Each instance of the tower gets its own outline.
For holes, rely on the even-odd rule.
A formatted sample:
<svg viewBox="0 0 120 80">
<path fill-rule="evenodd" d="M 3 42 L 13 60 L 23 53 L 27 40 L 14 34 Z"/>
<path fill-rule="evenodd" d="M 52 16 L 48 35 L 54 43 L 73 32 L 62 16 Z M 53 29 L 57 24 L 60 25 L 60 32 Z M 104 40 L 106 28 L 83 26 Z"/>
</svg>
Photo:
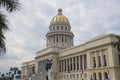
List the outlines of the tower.
<svg viewBox="0 0 120 80">
<path fill-rule="evenodd" d="M 46 34 L 47 42 L 46 46 L 49 47 L 55 46 L 56 47 L 65 48 L 72 47 L 74 45 L 73 42 L 74 35 L 71 31 L 71 27 L 68 18 L 67 20 L 67 16 L 66 18 L 62 13 L 62 9 L 60 7 L 58 10 L 58 14 L 52 18 L 52 19 L 49 26 L 49 32 Z"/>
</svg>

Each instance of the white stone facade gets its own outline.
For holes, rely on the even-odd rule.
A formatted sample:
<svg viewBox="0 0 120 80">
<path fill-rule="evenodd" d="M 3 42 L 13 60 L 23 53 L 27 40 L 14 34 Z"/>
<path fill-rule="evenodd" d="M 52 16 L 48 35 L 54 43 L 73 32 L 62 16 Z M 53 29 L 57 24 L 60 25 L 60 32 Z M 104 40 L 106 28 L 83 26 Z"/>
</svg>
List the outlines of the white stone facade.
<svg viewBox="0 0 120 80">
<path fill-rule="evenodd" d="M 22 66 L 22 75 L 24 76 L 28 76 L 29 74 L 35 74 L 35 77 L 32 78 L 35 78 L 37 80 L 45 80 L 46 76 L 47 76 L 47 72 L 45 69 L 46 60 L 50 58 L 51 59 L 53 60 L 52 69 L 52 80 L 68 80 L 68 68 L 70 71 L 70 79 L 73 80 L 82 80 L 82 76 L 84 79 L 85 80 L 108 80 L 110 77 L 110 80 L 120 80 L 120 75 L 119 77 L 120 71 L 120 52 L 119 54 L 117 50 L 113 45 L 113 43 L 117 41 L 116 36 L 119 36 L 114 34 L 109 34 L 98 36 L 88 41 L 87 42 L 77 46 L 73 46 L 73 38 L 74 36 L 72 32 L 70 31 L 71 27 L 69 22 L 67 18 L 65 17 L 62 17 L 61 19 L 57 20 L 59 15 L 61 15 L 63 14 L 59 11 L 62 9 L 59 9 L 57 16 L 54 17 L 51 22 L 50 27 L 49 25 L 50 30 L 47 34 L 46 36 L 47 38 L 47 44 L 46 48 L 42 50 L 37 52 L 36 55 L 35 60 L 28 62 L 23 63 Z M 63 20 L 63 18 L 64 18 L 66 19 Z M 63 27 L 64 29 L 60 28 Z M 67 27 L 67 29 L 64 28 Z M 63 37 L 63 41 L 62 39 Z"/>
</svg>

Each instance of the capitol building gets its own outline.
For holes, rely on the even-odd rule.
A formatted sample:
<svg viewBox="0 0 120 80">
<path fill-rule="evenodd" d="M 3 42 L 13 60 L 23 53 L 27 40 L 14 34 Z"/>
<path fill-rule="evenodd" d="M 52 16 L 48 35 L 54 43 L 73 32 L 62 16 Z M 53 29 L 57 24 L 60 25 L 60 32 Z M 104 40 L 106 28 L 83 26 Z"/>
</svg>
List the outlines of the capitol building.
<svg viewBox="0 0 120 80">
<path fill-rule="evenodd" d="M 48 73 L 45 68 L 46 66 L 46 62 L 48 59 L 52 59 L 52 63 L 53 62 L 51 70 L 52 70 L 51 75 L 52 80 L 68 80 L 68 74 L 70 74 L 70 80 L 120 80 L 120 54 L 116 48 L 114 47 L 113 43 L 117 41 L 117 40 L 116 36 L 120 36 L 119 35 L 113 34 L 106 34 L 98 36 L 95 37 L 82 44 L 80 44 L 76 46 L 74 46 L 74 34 L 71 30 L 71 26 L 69 21 L 67 17 L 63 15 L 61 7 L 60 9 L 59 7 L 57 15 L 52 18 L 49 27 L 49 31 L 46 35 L 46 48 L 37 52 L 35 57 L 34 60 L 28 62 L 24 62 L 22 65 L 22 75 L 23 77 L 31 75 L 32 76 L 32 80 L 46 80 L 46 78 L 48 75 Z"/>
</svg>

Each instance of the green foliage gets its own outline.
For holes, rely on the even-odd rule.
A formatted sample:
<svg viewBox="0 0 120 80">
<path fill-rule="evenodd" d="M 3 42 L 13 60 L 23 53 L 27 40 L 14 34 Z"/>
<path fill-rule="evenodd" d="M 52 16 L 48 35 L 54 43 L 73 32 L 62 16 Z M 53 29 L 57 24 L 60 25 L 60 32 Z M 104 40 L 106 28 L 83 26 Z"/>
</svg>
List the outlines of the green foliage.
<svg viewBox="0 0 120 80">
<path fill-rule="evenodd" d="M 1 75 L 0 80 L 13 80 L 14 76 L 18 79 L 22 78 L 21 77 L 21 70 L 20 70 L 16 67 L 11 67 L 7 73 L 6 72 L 6 76 L 5 74 L 1 74 L 1 71 L 0 73 Z"/>
<path fill-rule="evenodd" d="M 19 5 L 18 0 L 0 0 L 0 7 L 4 7 L 7 11 L 12 12 L 19 9 L 20 8 Z"/>
<path fill-rule="evenodd" d="M 22 71 L 18 70 L 17 74 L 21 74 L 21 72 Z"/>
<path fill-rule="evenodd" d="M 7 20 L 4 14 L 0 12 L 0 56 L 4 54 L 2 53 L 6 53 L 6 51 L 5 40 L 4 42 L 5 38 L 4 33 L 9 30 L 7 22 Z M 19 0 L 0 0 L 0 8 L 5 8 L 5 10 L 11 13 L 12 12 L 20 9 L 19 5 L 20 7 L 20 5 L 18 1 Z"/>
<path fill-rule="evenodd" d="M 0 14 L 0 54 L 1 56 L 3 52 L 6 52 L 5 41 L 4 42 L 5 38 L 5 37 L 3 33 L 7 31 L 8 30 L 9 30 L 7 25 L 7 21 L 5 16 L 1 13 Z"/>
<path fill-rule="evenodd" d="M 6 74 L 2 74 L 1 77 L 3 78 L 5 75 Z"/>
</svg>

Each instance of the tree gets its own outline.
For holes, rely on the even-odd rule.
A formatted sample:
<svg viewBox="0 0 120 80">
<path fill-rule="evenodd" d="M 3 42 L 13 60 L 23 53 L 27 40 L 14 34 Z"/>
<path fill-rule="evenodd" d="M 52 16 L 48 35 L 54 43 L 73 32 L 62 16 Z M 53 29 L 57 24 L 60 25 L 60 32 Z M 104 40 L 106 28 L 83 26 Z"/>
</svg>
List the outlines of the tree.
<svg viewBox="0 0 120 80">
<path fill-rule="evenodd" d="M 114 47 L 118 48 L 117 49 L 119 53 L 120 51 L 120 36 L 116 36 L 116 37 L 118 40 L 118 41 L 114 43 Z"/>
<path fill-rule="evenodd" d="M 0 14 L 0 56 L 5 53 L 6 53 L 5 39 L 4 33 L 9 30 L 8 26 L 8 22 L 5 16 L 1 11 Z M 0 8 L 3 8 L 7 11 L 11 13 L 12 12 L 20 9 L 18 0 L 0 0 Z"/>
</svg>

